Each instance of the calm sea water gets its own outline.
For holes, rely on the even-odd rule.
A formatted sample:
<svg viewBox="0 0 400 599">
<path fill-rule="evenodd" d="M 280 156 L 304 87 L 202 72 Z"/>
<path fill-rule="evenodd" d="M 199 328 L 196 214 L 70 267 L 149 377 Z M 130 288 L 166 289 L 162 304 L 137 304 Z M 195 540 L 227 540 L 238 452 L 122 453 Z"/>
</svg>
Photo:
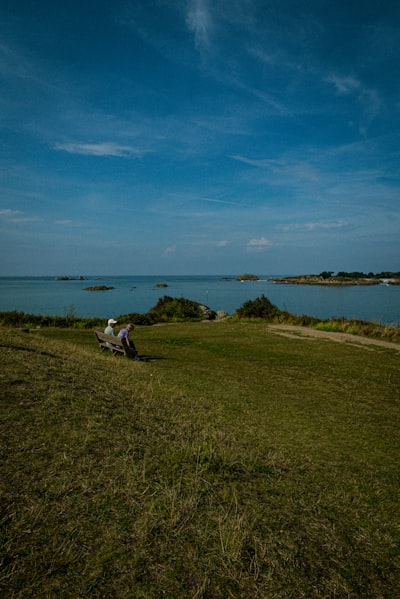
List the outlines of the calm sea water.
<svg viewBox="0 0 400 599">
<path fill-rule="evenodd" d="M 264 294 L 275 305 L 294 314 L 304 314 L 321 318 L 345 317 L 398 325 L 400 321 L 400 286 L 377 285 L 365 287 L 357 286 L 336 288 L 332 287 L 275 284 L 269 280 L 280 275 L 261 275 L 258 282 L 238 282 L 234 277 L 210 276 L 115 276 L 87 277 L 83 280 L 58 281 L 51 277 L 0 277 L 0 311 L 16 310 L 38 315 L 64 315 L 72 311 L 79 317 L 102 317 L 107 318 L 133 312 L 145 313 L 156 304 L 159 298 L 165 295 L 190 299 L 205 304 L 214 310 L 223 310 L 231 314 L 246 301 Z M 92 292 L 83 290 L 91 285 L 107 285 L 115 289 L 101 292 Z M 164 288 L 155 287 L 159 283 L 164 283 L 168 286 Z"/>
</svg>

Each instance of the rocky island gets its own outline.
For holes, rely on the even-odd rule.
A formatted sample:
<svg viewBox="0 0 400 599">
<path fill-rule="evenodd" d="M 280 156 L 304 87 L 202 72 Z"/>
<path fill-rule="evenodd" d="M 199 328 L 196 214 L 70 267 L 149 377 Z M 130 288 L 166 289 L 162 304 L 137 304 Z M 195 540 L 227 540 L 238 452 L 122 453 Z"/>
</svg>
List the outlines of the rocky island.
<svg viewBox="0 0 400 599">
<path fill-rule="evenodd" d="M 63 281 L 80 280 L 84 280 L 84 277 L 82 276 L 77 277 L 65 276 L 58 276 L 54 278 L 57 281 Z"/>
<path fill-rule="evenodd" d="M 258 281 L 259 279 L 259 277 L 257 275 L 251 274 L 246 273 L 246 274 L 237 275 L 236 280 L 241 281 Z"/>
<path fill-rule="evenodd" d="M 84 290 L 89 291 L 105 291 L 114 289 L 115 288 L 111 286 L 99 285 L 97 286 L 91 286 L 84 289 Z"/>
<path fill-rule="evenodd" d="M 353 286 L 351 285 L 366 286 L 383 284 L 392 285 L 400 285 L 400 273 L 386 272 L 375 274 L 371 272 L 367 274 L 360 272 L 338 272 L 335 276 L 332 271 L 324 271 L 318 275 L 312 274 L 307 275 L 291 276 L 271 279 L 274 283 L 285 284 L 311 285 L 340 286 Z"/>
</svg>

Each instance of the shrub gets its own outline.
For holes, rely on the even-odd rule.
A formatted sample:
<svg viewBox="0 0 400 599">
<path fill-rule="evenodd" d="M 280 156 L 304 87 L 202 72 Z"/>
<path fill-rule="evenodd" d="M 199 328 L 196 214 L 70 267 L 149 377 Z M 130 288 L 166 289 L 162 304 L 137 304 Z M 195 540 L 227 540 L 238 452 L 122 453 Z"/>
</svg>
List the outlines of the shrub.
<svg viewBox="0 0 400 599">
<path fill-rule="evenodd" d="M 128 322 L 132 323 L 136 325 L 145 326 L 150 326 L 160 321 L 157 314 L 147 313 L 144 314 L 135 312 L 135 313 L 124 314 L 117 317 L 118 323 Z"/>
<path fill-rule="evenodd" d="M 263 295 L 253 300 L 249 300 L 243 303 L 241 307 L 235 312 L 235 316 L 240 319 L 247 318 L 260 318 L 266 320 L 272 320 L 280 315 L 280 311 L 275 305 L 271 303 L 269 299 Z"/>
<path fill-rule="evenodd" d="M 148 314 L 157 317 L 160 322 L 198 321 L 205 319 L 205 307 L 197 302 L 183 298 L 173 298 L 169 296 L 164 296 L 158 300 L 158 303 L 150 310 Z M 209 319 L 215 318 L 215 312 L 207 309 Z"/>
</svg>

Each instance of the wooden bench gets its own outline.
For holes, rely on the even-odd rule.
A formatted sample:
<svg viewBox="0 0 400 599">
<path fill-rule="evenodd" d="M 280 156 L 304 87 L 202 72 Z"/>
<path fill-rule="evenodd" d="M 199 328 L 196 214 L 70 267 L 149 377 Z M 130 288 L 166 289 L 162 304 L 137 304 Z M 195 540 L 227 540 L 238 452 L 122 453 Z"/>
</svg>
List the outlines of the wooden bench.
<svg viewBox="0 0 400 599">
<path fill-rule="evenodd" d="M 107 350 L 112 352 L 114 356 L 115 355 L 120 354 L 125 355 L 130 358 L 134 357 L 135 353 L 127 344 L 126 341 L 115 336 L 108 335 L 100 331 L 93 331 L 96 337 L 100 348 L 102 352 Z"/>
</svg>

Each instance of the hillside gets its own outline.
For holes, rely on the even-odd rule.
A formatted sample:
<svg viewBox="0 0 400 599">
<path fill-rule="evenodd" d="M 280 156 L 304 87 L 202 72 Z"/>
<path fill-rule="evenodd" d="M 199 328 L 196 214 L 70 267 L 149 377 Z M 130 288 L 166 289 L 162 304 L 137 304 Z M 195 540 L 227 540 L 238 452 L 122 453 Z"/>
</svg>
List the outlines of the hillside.
<svg viewBox="0 0 400 599">
<path fill-rule="evenodd" d="M 6 597 L 84 597 L 153 598 L 166 597 L 259 598 L 394 597 L 400 595 L 398 480 L 400 393 L 399 346 L 366 345 L 354 338 L 338 344 L 325 336 L 299 337 L 293 330 L 288 337 L 264 324 L 226 321 L 135 328 L 135 342 L 141 352 L 155 358 L 149 364 L 100 354 L 92 331 L 43 329 L 26 333 L 2 328 L 0 393 L 2 450 L 1 468 L 2 534 L 0 593 Z"/>
</svg>

